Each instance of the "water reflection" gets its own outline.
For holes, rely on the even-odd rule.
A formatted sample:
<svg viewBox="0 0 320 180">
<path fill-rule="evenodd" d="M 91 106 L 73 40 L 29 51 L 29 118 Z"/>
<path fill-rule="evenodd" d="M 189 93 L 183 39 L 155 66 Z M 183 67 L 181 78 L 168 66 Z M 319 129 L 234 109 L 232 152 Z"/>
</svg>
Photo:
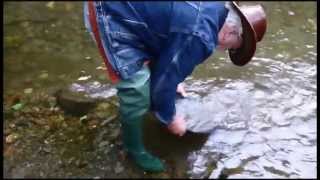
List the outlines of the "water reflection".
<svg viewBox="0 0 320 180">
<path fill-rule="evenodd" d="M 316 102 L 316 70 L 314 65 L 304 62 L 293 61 L 286 63 L 280 62 L 274 59 L 260 58 L 256 57 L 257 62 L 252 64 L 253 71 L 261 65 L 267 68 L 266 72 L 257 74 L 257 78 L 245 83 L 240 81 L 225 81 L 224 85 L 217 88 L 206 84 L 214 84 L 214 81 L 210 83 L 189 81 L 188 90 L 193 92 L 192 96 L 197 98 L 190 98 L 178 101 L 178 113 L 184 114 L 188 119 L 189 128 L 195 131 L 211 132 L 210 136 L 207 142 L 199 152 L 191 153 L 189 158 L 190 168 L 190 176 L 194 178 L 208 177 L 213 178 L 223 177 L 236 178 L 250 178 L 254 177 L 261 178 L 316 178 L 316 173 Z M 208 174 L 210 164 L 218 167 Z M 228 116 L 231 110 L 234 116 Z M 263 75 L 267 72 L 267 76 Z"/>
</svg>

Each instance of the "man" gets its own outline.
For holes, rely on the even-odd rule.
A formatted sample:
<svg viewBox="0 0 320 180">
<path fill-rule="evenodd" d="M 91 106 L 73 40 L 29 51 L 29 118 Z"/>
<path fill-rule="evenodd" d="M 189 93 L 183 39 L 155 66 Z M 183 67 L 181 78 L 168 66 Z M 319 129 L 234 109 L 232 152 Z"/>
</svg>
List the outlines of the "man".
<svg viewBox="0 0 320 180">
<path fill-rule="evenodd" d="M 253 6 L 239 7 L 236 3 L 226 2 L 153 2 L 85 2 L 85 23 L 97 45 L 107 67 L 110 78 L 116 86 L 120 104 L 120 116 L 124 148 L 137 164 L 145 171 L 158 172 L 165 170 L 163 163 L 157 158 L 146 151 L 143 144 L 142 120 L 144 115 L 150 108 L 160 122 L 167 126 L 171 133 L 181 136 L 187 131 L 184 118 L 175 113 L 175 100 L 176 92 L 186 95 L 181 83 L 187 76 L 191 74 L 194 68 L 208 58 L 216 48 L 222 50 L 229 49 L 229 55 L 233 63 L 240 66 L 244 65 L 250 61 L 255 51 L 256 43 L 261 40 L 266 29 L 265 15 L 261 6 Z"/>
</svg>

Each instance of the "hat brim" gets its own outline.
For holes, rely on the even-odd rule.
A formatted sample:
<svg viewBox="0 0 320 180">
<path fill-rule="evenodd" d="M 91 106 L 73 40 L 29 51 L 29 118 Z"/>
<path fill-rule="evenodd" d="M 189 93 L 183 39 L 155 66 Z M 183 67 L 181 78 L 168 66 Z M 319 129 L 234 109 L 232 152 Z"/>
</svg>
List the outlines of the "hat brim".
<svg viewBox="0 0 320 180">
<path fill-rule="evenodd" d="M 235 10 L 239 16 L 241 20 L 243 32 L 242 35 L 242 44 L 240 48 L 234 49 L 229 49 L 229 56 L 231 60 L 235 65 L 239 66 L 243 66 L 247 64 L 252 58 L 256 50 L 256 38 L 254 30 L 252 26 L 249 22 L 245 16 L 241 11 L 239 6 L 234 2 L 232 2 L 232 6 L 233 5 Z"/>
</svg>

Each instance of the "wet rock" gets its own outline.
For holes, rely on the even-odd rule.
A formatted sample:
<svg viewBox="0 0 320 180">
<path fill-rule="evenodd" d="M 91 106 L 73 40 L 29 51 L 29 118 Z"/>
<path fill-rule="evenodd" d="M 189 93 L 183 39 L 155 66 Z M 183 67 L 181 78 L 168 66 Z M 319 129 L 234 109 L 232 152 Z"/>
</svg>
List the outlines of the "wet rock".
<svg viewBox="0 0 320 180">
<path fill-rule="evenodd" d="M 49 75 L 47 72 L 43 72 L 40 76 L 39 74 L 39 79 L 47 79 Z"/>
<path fill-rule="evenodd" d="M 71 157 L 67 162 L 69 164 L 71 164 L 75 159 L 75 157 Z"/>
<path fill-rule="evenodd" d="M 44 128 L 47 132 L 48 131 L 51 129 L 49 125 L 45 125 Z"/>
<path fill-rule="evenodd" d="M 59 160 L 58 163 L 59 166 L 62 167 L 64 166 L 64 162 L 61 160 Z"/>
<path fill-rule="evenodd" d="M 101 102 L 103 103 L 99 103 L 97 106 L 96 111 L 95 109 L 96 113 L 95 114 L 97 117 L 103 119 L 101 118 L 105 118 L 109 116 L 110 116 L 110 109 L 111 105 L 110 104 L 106 102 Z"/>
<path fill-rule="evenodd" d="M 117 118 L 117 115 L 112 115 L 114 116 L 111 116 L 105 120 L 101 123 L 101 126 L 104 126 L 113 120 Z"/>
<path fill-rule="evenodd" d="M 31 94 L 33 91 L 33 89 L 31 88 L 26 88 L 28 89 L 24 89 L 24 93 L 27 94 Z"/>
<path fill-rule="evenodd" d="M 34 107 L 31 109 L 37 112 L 40 112 L 41 109 L 38 107 Z"/>
<path fill-rule="evenodd" d="M 107 146 L 104 151 L 104 154 L 107 154 L 112 150 Z"/>
<path fill-rule="evenodd" d="M 94 129 L 98 127 L 98 121 L 97 120 L 96 120 L 89 121 L 89 125 L 88 123 L 89 126 L 90 131 L 92 129 Z"/>
<path fill-rule="evenodd" d="M 6 143 L 10 144 L 13 143 L 18 139 L 19 135 L 15 133 L 13 133 L 9 135 L 6 137 Z"/>
<path fill-rule="evenodd" d="M 82 76 L 78 78 L 78 81 L 85 81 L 91 78 L 93 76 L 90 75 L 88 76 Z"/>
<path fill-rule="evenodd" d="M 81 142 L 84 138 L 84 136 L 82 134 L 80 137 L 79 135 L 79 139 Z"/>
<path fill-rule="evenodd" d="M 109 113 L 105 111 L 98 111 L 100 112 L 96 112 L 95 115 L 99 118 L 101 119 L 107 117 L 107 116 Z"/>
<path fill-rule="evenodd" d="M 53 1 L 51 1 L 47 3 L 46 6 L 46 7 L 50 9 L 54 9 L 55 7 L 55 2 Z"/>
<path fill-rule="evenodd" d="M 57 104 L 56 97 L 53 97 L 51 95 L 48 99 L 48 101 L 50 105 L 50 107 L 53 107 Z"/>
<path fill-rule="evenodd" d="M 99 148 L 105 147 L 106 146 L 110 144 L 109 141 L 103 141 L 99 144 Z"/>
<path fill-rule="evenodd" d="M 65 122 L 62 122 L 62 126 L 61 124 L 62 128 L 67 128 L 68 126 L 69 125 Z"/>
<path fill-rule="evenodd" d="M 117 99 L 115 98 L 111 98 L 111 102 L 114 106 L 119 107 L 120 107 L 120 105 Z"/>
<path fill-rule="evenodd" d="M 120 128 L 117 128 L 113 130 L 112 131 L 110 135 L 110 137 L 112 140 L 116 138 L 120 135 Z"/>
<path fill-rule="evenodd" d="M 67 113 L 78 116 L 82 116 L 86 114 L 95 107 L 97 102 L 93 99 L 86 96 L 84 93 L 80 92 L 76 92 L 66 89 L 60 89 L 62 90 L 58 90 L 55 94 L 55 96 L 57 100 L 57 104 Z"/>
<path fill-rule="evenodd" d="M 104 103 L 100 103 L 97 108 L 97 109 L 102 110 L 107 110 L 110 106 L 110 104 L 109 103 L 103 102 Z"/>
<path fill-rule="evenodd" d="M 82 168 L 86 166 L 88 163 L 87 161 L 83 161 L 79 159 L 77 160 L 76 160 L 75 164 L 78 168 Z"/>
<path fill-rule="evenodd" d="M 124 168 L 121 164 L 120 162 L 117 162 L 115 167 L 114 170 L 116 174 L 117 174 L 121 173 L 124 169 Z"/>
<path fill-rule="evenodd" d="M 39 148 L 39 152 L 41 153 L 48 154 L 46 153 L 51 153 L 51 148 L 47 147 L 42 147 L 42 146 Z"/>
<path fill-rule="evenodd" d="M 102 140 L 103 142 L 103 140 L 105 136 L 108 132 L 109 129 L 105 128 L 103 130 L 99 132 L 95 140 L 95 144 L 99 144 Z"/>
<path fill-rule="evenodd" d="M 30 121 L 35 124 L 38 125 L 42 126 L 47 124 L 48 123 L 45 119 L 39 118 L 31 118 Z"/>
<path fill-rule="evenodd" d="M 44 177 L 44 172 L 40 171 L 39 175 L 41 176 L 39 177 Z"/>
<path fill-rule="evenodd" d="M 13 129 L 17 127 L 16 126 L 14 123 L 10 123 L 12 124 L 9 124 L 9 127 Z"/>
</svg>

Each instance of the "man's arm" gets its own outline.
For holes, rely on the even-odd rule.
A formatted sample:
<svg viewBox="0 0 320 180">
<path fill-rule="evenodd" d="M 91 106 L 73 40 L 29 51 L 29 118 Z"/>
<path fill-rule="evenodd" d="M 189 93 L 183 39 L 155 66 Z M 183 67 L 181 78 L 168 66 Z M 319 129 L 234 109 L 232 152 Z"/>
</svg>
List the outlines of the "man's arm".
<svg viewBox="0 0 320 180">
<path fill-rule="evenodd" d="M 191 74 L 196 65 L 200 64 L 202 62 L 210 55 L 212 51 L 207 44 L 204 44 L 199 37 L 188 34 L 180 33 L 171 33 L 167 45 L 162 52 L 159 58 L 152 67 L 151 78 L 151 89 L 152 109 L 159 120 L 168 126 L 171 123 L 175 115 L 175 100 L 177 85 L 184 80 L 187 76 Z"/>
</svg>

